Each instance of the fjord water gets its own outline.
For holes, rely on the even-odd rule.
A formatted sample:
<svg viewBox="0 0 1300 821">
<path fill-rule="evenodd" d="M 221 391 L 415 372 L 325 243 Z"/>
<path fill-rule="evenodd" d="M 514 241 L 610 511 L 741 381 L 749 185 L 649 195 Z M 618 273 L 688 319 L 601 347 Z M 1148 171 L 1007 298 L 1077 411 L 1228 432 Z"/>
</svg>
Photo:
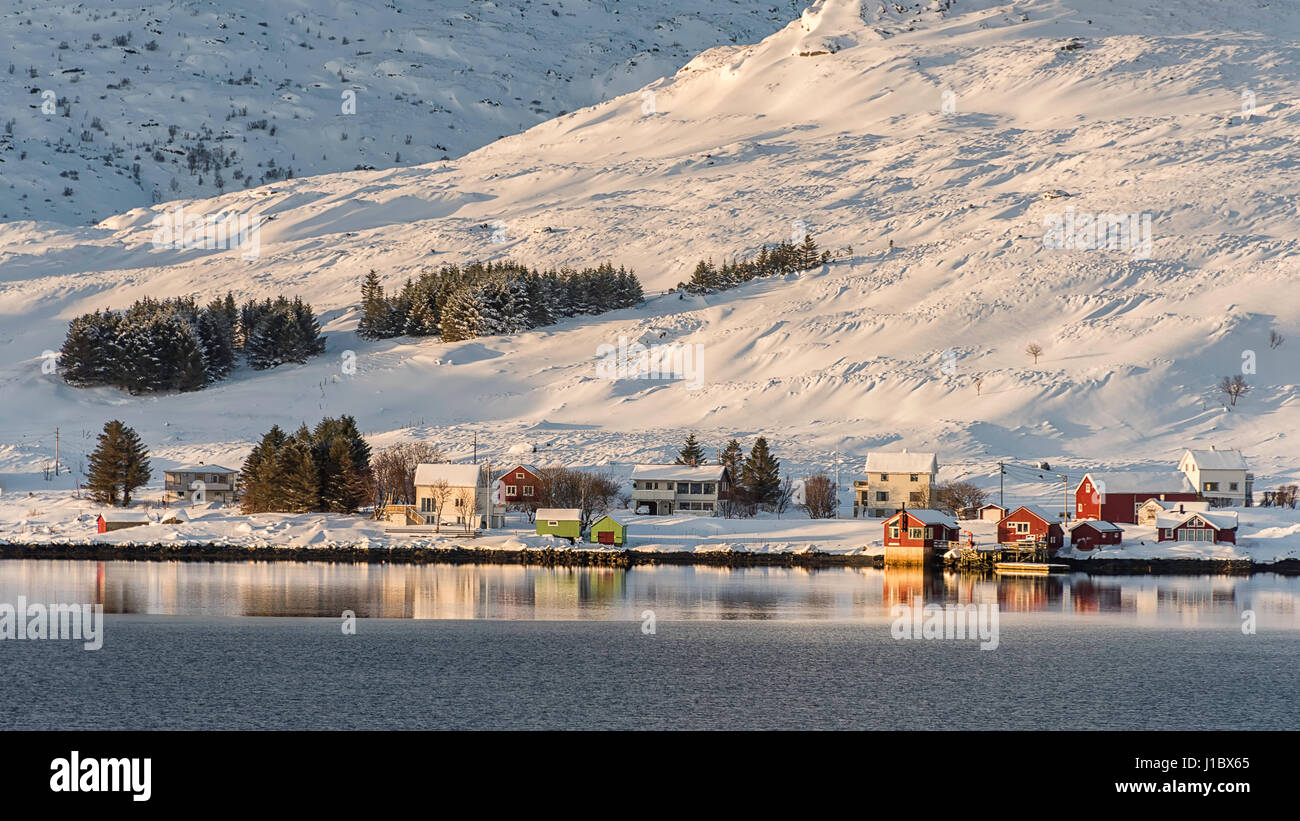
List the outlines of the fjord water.
<svg viewBox="0 0 1300 821">
<path fill-rule="evenodd" d="M 1062 576 L 1002 578 L 888 569 L 546 568 L 505 565 L 364 565 L 284 563 L 105 562 L 0 560 L 0 602 L 97 603 L 108 613 L 102 650 L 86 651 L 75 641 L 0 641 L 0 695 L 7 705 L 0 726 L 12 728 L 952 728 L 1129 728 L 1176 729 L 1299 728 L 1293 705 L 1300 692 L 1300 578 L 1280 576 Z M 924 604 L 998 604 L 1000 641 L 994 651 L 981 650 L 979 639 L 896 639 L 891 633 L 891 607 L 920 600 Z M 344 610 L 357 615 L 354 634 L 345 633 Z"/>
</svg>

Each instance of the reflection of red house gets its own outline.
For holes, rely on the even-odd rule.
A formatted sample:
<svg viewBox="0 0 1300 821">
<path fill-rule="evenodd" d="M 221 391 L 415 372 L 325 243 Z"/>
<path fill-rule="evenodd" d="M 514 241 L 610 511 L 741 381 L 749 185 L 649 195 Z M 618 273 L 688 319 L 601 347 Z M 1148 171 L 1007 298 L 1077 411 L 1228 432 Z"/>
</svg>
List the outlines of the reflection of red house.
<svg viewBox="0 0 1300 821">
<path fill-rule="evenodd" d="M 1076 490 L 1076 519 L 1094 519 L 1111 522 L 1136 524 L 1137 520 L 1137 508 L 1149 499 L 1154 498 L 1163 501 L 1194 501 L 1198 498 L 1195 489 L 1186 475 L 1178 471 L 1086 473 Z"/>
<path fill-rule="evenodd" d="M 1156 516 L 1157 541 L 1236 543 L 1237 513 L 1199 511 L 1170 512 Z"/>
<path fill-rule="evenodd" d="M 1000 520 L 997 531 L 999 543 L 1034 542 L 1045 542 L 1050 553 L 1054 554 L 1063 546 L 1064 532 L 1060 523 L 1041 510 L 1027 506 L 1021 506 Z"/>
<path fill-rule="evenodd" d="M 1083 550 L 1091 550 L 1102 546 L 1122 544 L 1122 528 L 1110 522 L 1097 520 L 1086 520 L 1076 522 L 1070 526 L 1071 540 L 1071 545 L 1074 549 Z"/>
<path fill-rule="evenodd" d="M 536 504 L 540 498 L 541 480 L 535 468 L 527 465 L 517 465 L 497 477 L 505 486 L 504 504 Z"/>
</svg>

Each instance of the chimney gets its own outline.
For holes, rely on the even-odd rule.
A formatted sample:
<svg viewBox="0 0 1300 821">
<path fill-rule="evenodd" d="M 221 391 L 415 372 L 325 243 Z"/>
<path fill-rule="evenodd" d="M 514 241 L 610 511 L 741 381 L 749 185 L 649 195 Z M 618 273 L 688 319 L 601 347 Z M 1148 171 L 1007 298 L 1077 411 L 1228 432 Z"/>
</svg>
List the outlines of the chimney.
<svg viewBox="0 0 1300 821">
<path fill-rule="evenodd" d="M 1181 514 L 1185 512 L 1184 510 L 1184 506 L 1180 501 L 1179 506 L 1179 513 Z"/>
</svg>

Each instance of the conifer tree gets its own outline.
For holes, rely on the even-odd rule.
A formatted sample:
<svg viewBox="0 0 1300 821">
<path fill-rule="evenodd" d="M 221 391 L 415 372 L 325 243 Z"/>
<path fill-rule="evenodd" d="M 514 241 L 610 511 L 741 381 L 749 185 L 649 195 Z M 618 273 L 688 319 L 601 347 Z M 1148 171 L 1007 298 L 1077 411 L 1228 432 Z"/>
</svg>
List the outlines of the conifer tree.
<svg viewBox="0 0 1300 821">
<path fill-rule="evenodd" d="M 279 470 L 279 451 L 286 445 L 287 437 L 277 424 L 262 439 L 252 450 L 242 466 L 240 481 L 241 493 L 240 498 L 241 508 L 244 513 L 264 512 L 276 509 L 276 503 L 282 482 Z"/>
<path fill-rule="evenodd" d="M 780 472 L 779 461 L 770 452 L 765 438 L 759 436 L 744 463 L 742 471 L 744 487 L 755 504 L 770 504 L 776 501 L 780 485 Z"/>
<path fill-rule="evenodd" d="M 675 463 L 679 465 L 697 465 L 704 464 L 706 460 L 703 449 L 698 443 L 694 433 L 690 433 L 685 441 L 684 446 L 680 451 Z"/>
<path fill-rule="evenodd" d="M 150 463 L 146 450 L 136 431 L 117 420 L 107 422 L 98 438 L 96 448 L 89 457 L 87 477 L 87 485 L 93 499 L 102 504 L 128 506 L 135 491 L 148 483 L 151 477 Z"/>
</svg>

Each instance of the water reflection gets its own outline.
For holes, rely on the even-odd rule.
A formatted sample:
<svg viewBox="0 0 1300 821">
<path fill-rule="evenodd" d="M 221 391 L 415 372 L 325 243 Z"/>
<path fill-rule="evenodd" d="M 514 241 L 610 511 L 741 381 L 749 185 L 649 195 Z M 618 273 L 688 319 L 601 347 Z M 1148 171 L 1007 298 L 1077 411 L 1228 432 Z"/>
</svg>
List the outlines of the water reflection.
<svg viewBox="0 0 1300 821">
<path fill-rule="evenodd" d="M 338 616 L 348 609 L 362 617 L 430 619 L 591 620 L 640 619 L 647 608 L 659 619 L 729 620 L 734 619 L 829 620 L 885 619 L 894 604 L 920 600 L 926 604 L 998 604 L 1003 613 L 1043 612 L 1078 617 L 1117 615 L 1132 623 L 1214 625 L 1240 622 L 1243 610 L 1254 610 L 1260 627 L 1300 628 L 1300 578 L 1265 574 L 1250 576 L 1088 576 L 1080 573 L 1035 577 L 999 577 L 908 569 L 849 568 L 822 570 L 775 568 L 724 569 L 711 567 L 547 568 L 510 565 L 402 565 L 398 564 L 123 562 L 0 560 L 0 602 L 14 603 L 21 594 L 30 602 L 99 602 L 108 613 L 232 616 Z"/>
</svg>

